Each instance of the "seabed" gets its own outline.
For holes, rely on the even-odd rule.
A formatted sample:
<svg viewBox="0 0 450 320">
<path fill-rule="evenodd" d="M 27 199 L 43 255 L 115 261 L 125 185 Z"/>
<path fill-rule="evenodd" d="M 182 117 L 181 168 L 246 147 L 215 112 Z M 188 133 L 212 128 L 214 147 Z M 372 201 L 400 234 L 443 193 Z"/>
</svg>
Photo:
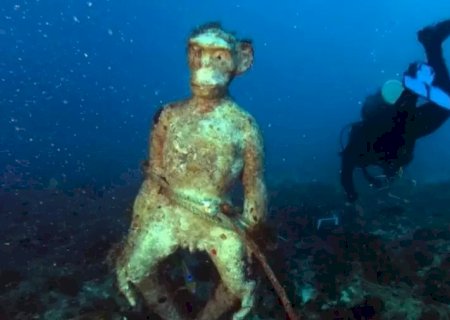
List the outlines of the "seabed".
<svg viewBox="0 0 450 320">
<path fill-rule="evenodd" d="M 439 183 L 420 186 L 404 181 L 384 191 L 365 190 L 362 194 L 359 210 L 343 204 L 344 195 L 334 186 L 317 183 L 286 182 L 268 185 L 270 205 L 269 229 L 265 230 L 257 241 L 264 250 L 269 262 L 286 290 L 295 308 L 304 319 L 412 319 L 431 320 L 450 319 L 450 183 Z M 99 319 L 159 319 L 156 315 L 145 311 L 140 313 L 127 311 L 126 303 L 114 287 L 114 276 L 107 258 L 111 248 L 125 237 L 130 221 L 131 206 L 140 184 L 140 176 L 136 174 L 127 176 L 123 183 L 106 188 L 85 187 L 71 190 L 58 189 L 58 185 L 17 187 L 9 186 L 0 190 L 0 210 L 2 214 L 0 253 L 0 319 Z M 202 253 L 191 255 L 180 250 L 160 267 L 161 279 L 165 279 L 187 319 L 193 319 L 205 303 L 218 281 L 218 276 L 208 257 Z M 253 276 L 259 279 L 256 306 L 249 320 L 285 319 L 285 313 L 269 282 L 256 262 L 253 268 Z M 180 260 L 188 266 L 197 285 L 197 292 L 193 294 L 186 290 Z M 323 223 L 318 229 L 318 221 L 334 214 L 339 216 L 338 223 Z"/>
</svg>

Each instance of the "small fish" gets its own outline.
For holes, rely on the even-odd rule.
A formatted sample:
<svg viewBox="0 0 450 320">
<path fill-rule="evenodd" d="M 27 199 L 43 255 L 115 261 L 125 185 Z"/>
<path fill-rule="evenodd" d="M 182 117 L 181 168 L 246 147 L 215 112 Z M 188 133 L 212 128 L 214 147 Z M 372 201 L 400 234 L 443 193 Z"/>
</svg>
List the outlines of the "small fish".
<svg viewBox="0 0 450 320">
<path fill-rule="evenodd" d="M 186 289 L 193 294 L 197 293 L 196 292 L 197 287 L 197 283 L 195 280 L 184 259 L 181 261 L 181 265 L 183 272 L 183 276 L 185 283 L 183 287 L 179 288 L 179 290 L 182 289 Z"/>
</svg>

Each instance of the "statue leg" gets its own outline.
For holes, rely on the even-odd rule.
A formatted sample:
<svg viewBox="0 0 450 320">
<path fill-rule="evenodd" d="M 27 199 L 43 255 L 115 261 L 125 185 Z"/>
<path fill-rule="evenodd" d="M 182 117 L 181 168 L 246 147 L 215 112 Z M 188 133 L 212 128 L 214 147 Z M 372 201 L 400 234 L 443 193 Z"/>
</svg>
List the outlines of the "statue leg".
<svg viewBox="0 0 450 320">
<path fill-rule="evenodd" d="M 159 281 L 157 271 L 157 267 L 159 263 L 175 251 L 178 247 L 178 241 L 174 226 L 174 217 L 169 212 L 171 208 L 163 206 L 154 207 L 148 204 L 149 200 L 144 198 L 142 191 L 138 196 L 135 202 L 133 220 L 128 239 L 122 254 L 118 259 L 116 267 L 117 283 L 120 291 L 125 295 L 131 306 L 136 306 L 139 294 L 143 299 L 146 305 L 153 311 L 159 315 L 164 319 L 172 320 L 183 319 L 175 306 L 164 284 Z"/>
<path fill-rule="evenodd" d="M 239 302 L 237 298 L 231 293 L 221 281 L 215 291 L 214 295 L 208 302 L 202 311 L 197 315 L 196 320 L 212 320 L 217 319 L 221 316 L 228 311 Z"/>
<path fill-rule="evenodd" d="M 225 312 L 229 310 L 238 301 L 240 301 L 240 308 L 233 316 L 233 320 L 240 320 L 245 318 L 252 309 L 254 302 L 254 298 L 255 282 L 246 279 L 246 253 L 242 241 L 236 233 L 228 230 L 221 229 L 219 232 L 213 231 L 211 235 L 215 238 L 210 242 L 214 244 L 209 250 L 210 256 L 216 267 L 221 278 L 221 283 L 216 290 L 215 295 L 207 304 L 197 319 L 217 319 Z"/>
</svg>

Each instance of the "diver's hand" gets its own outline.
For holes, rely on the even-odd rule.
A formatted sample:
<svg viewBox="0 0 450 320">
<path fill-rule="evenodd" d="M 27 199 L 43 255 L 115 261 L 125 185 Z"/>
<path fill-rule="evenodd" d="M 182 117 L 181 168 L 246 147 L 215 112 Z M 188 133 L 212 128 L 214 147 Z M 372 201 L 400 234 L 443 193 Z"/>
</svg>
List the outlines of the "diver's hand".
<svg viewBox="0 0 450 320">
<path fill-rule="evenodd" d="M 409 76 L 420 81 L 424 84 L 428 85 L 432 85 L 433 82 L 435 77 L 435 72 L 433 68 L 433 67 L 426 63 L 418 62 L 414 62 L 409 65 L 409 66 L 405 73 L 405 75 Z"/>
<path fill-rule="evenodd" d="M 418 63 L 416 77 L 421 80 L 426 84 L 431 86 L 433 82 L 435 77 L 435 72 L 434 70 L 430 65 L 422 63 Z"/>
</svg>

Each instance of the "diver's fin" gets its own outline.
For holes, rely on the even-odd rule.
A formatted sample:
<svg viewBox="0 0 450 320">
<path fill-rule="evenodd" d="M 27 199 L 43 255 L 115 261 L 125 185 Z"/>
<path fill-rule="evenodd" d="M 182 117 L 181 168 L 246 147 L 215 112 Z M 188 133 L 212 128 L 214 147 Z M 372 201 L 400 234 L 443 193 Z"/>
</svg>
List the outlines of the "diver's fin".
<svg viewBox="0 0 450 320">
<path fill-rule="evenodd" d="M 419 63 L 411 68 L 404 74 L 403 81 L 404 87 L 408 89 L 427 100 L 447 109 L 450 109 L 450 93 L 446 92 L 437 86 L 433 85 L 434 79 L 435 74 L 433 68 L 427 64 L 423 63 Z"/>
<path fill-rule="evenodd" d="M 441 45 L 444 40 L 450 36 L 450 19 L 448 19 L 426 27 L 422 29 L 417 33 L 418 41 L 425 46 L 436 44 L 434 45 Z"/>
<path fill-rule="evenodd" d="M 431 87 L 429 100 L 444 108 L 449 109 L 450 109 L 450 96 L 449 94 L 438 87 Z"/>
</svg>

